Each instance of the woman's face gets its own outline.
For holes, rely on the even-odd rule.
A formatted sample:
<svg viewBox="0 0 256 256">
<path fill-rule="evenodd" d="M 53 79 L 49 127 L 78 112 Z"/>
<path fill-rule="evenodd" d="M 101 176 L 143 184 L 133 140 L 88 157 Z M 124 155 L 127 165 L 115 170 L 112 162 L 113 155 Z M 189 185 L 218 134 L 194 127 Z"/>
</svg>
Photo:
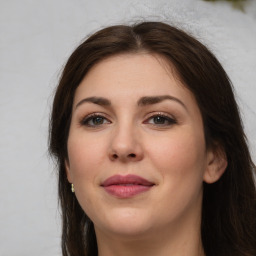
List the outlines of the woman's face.
<svg viewBox="0 0 256 256">
<path fill-rule="evenodd" d="M 66 164 L 68 179 L 74 186 L 76 196 L 82 208 L 94 223 L 96 233 L 123 236 L 149 234 L 155 234 L 162 233 L 168 230 L 180 230 L 184 227 L 188 228 L 195 223 L 200 223 L 202 194 L 202 184 L 213 161 L 211 152 L 206 151 L 202 119 L 198 106 L 192 94 L 175 78 L 174 73 L 164 60 L 159 57 L 143 53 L 120 55 L 108 58 L 95 65 L 89 72 L 76 90 L 73 106 L 72 118 L 68 140 L 68 160 Z"/>
</svg>

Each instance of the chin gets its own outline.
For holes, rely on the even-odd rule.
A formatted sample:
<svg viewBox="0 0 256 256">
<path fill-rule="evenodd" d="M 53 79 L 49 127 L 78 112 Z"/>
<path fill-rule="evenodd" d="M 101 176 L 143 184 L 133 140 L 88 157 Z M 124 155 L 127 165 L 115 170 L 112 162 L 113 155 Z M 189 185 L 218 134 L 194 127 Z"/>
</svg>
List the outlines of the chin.
<svg viewBox="0 0 256 256">
<path fill-rule="evenodd" d="M 133 238 L 137 236 L 137 235 L 140 236 L 146 233 L 148 233 L 151 228 L 153 222 L 149 220 L 149 216 L 148 216 L 143 212 L 142 211 L 129 208 L 126 208 L 122 209 L 114 210 L 111 215 L 106 215 L 104 220 L 102 222 L 102 228 L 104 228 L 105 232 L 108 232 L 125 238 L 125 237 L 129 238 L 129 237 Z M 95 221 L 95 227 L 97 230 L 97 224 Z"/>
</svg>

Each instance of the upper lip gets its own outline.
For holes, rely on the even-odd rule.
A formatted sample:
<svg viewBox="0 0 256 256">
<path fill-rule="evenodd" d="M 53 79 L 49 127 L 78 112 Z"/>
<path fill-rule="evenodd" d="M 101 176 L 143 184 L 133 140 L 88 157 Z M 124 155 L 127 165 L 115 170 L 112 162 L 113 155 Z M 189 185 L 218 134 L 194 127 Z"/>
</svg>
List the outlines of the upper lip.
<svg viewBox="0 0 256 256">
<path fill-rule="evenodd" d="M 124 176 L 120 175 L 115 175 L 108 178 L 100 185 L 104 187 L 105 187 L 113 185 L 131 184 L 138 185 L 147 186 L 151 186 L 155 185 L 154 183 L 147 180 L 141 177 L 136 175 L 130 175 L 132 174 Z"/>
</svg>

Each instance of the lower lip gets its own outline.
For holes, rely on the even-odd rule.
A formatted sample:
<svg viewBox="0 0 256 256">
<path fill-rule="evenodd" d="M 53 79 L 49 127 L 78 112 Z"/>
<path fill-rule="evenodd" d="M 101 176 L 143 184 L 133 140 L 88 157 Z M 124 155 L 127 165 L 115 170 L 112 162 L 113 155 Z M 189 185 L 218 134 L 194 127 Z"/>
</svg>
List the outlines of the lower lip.
<svg viewBox="0 0 256 256">
<path fill-rule="evenodd" d="M 108 186 L 104 187 L 105 191 L 112 195 L 117 197 L 120 198 L 127 198 L 132 197 L 139 194 L 147 191 L 151 189 L 152 187 L 152 186 L 134 185 L 110 185 L 112 186 Z"/>
</svg>

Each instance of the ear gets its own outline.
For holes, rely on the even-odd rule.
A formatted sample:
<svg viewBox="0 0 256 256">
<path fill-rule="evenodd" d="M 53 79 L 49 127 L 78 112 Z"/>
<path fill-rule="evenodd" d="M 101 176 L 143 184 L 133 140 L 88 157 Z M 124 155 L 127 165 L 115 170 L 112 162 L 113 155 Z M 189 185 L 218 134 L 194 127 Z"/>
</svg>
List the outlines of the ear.
<svg viewBox="0 0 256 256">
<path fill-rule="evenodd" d="M 228 164 L 225 151 L 224 150 L 221 146 L 218 145 L 212 149 L 209 149 L 207 153 L 207 167 L 204 174 L 203 180 L 207 183 L 213 183 L 219 180 L 225 171 L 227 167 Z"/>
<path fill-rule="evenodd" d="M 69 161 L 66 159 L 65 162 L 65 167 L 67 178 L 70 183 L 74 183 L 72 181 L 72 176 L 71 178 L 72 175 L 71 174 Z"/>
</svg>

